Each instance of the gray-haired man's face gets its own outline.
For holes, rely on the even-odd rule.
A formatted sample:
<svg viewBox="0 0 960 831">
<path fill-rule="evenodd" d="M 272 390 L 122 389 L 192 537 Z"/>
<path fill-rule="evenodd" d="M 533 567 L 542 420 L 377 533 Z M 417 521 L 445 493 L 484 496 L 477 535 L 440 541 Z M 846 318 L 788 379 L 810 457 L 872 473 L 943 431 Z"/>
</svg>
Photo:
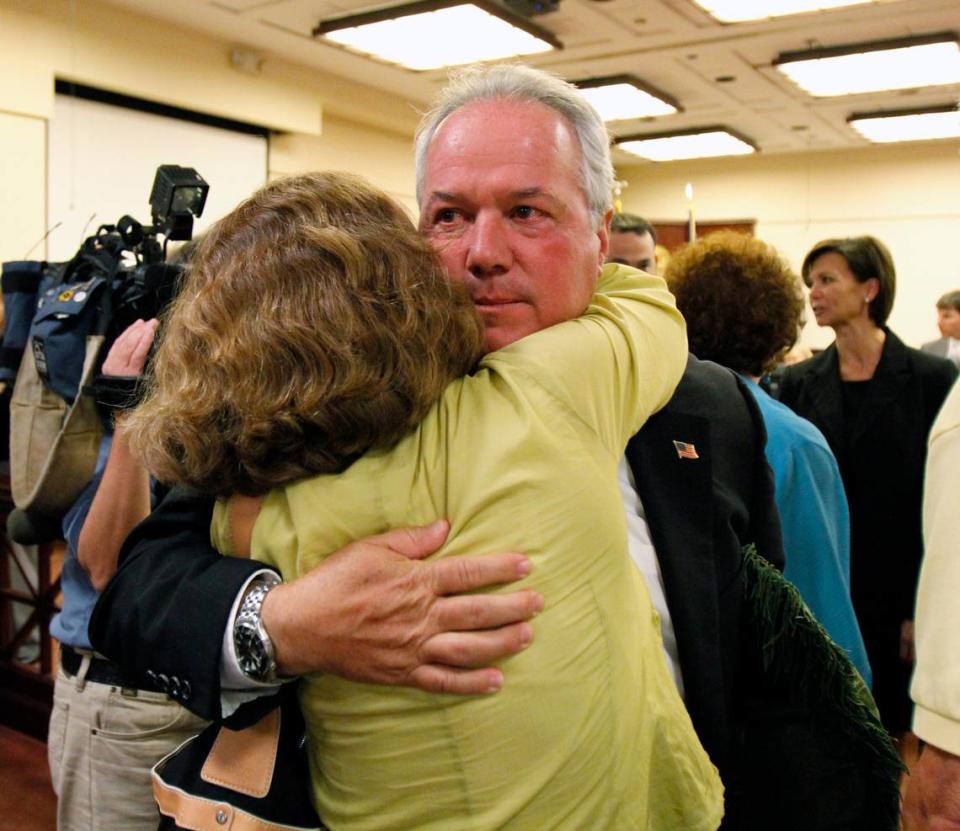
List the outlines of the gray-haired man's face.
<svg viewBox="0 0 960 831">
<path fill-rule="evenodd" d="M 581 180 L 579 142 L 572 127 L 555 111 L 534 101 L 488 100 L 470 103 L 449 116 L 435 133 L 426 157 L 420 228 L 437 252 L 451 279 L 462 282 L 470 292 L 485 325 L 485 346 L 490 352 L 536 331 L 582 314 L 589 302 L 607 251 L 609 215 L 598 228 L 591 218 Z"/>
</svg>

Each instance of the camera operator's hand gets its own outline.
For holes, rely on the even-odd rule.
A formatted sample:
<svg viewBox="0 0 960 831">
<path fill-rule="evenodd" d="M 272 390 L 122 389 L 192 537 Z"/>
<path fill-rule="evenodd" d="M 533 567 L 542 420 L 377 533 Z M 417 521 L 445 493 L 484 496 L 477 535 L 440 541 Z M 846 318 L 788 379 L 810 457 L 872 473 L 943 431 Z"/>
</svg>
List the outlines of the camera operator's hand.
<svg viewBox="0 0 960 831">
<path fill-rule="evenodd" d="M 147 470 L 129 448 L 122 424 L 116 427 L 107 461 L 95 496 L 80 532 L 77 545 L 77 559 L 98 592 L 103 591 L 116 570 L 119 551 L 127 535 L 150 511 L 150 486 Z M 158 327 L 158 320 L 137 320 L 120 334 L 111 347 L 101 369 L 104 376 L 133 378 L 141 375 Z"/>
<path fill-rule="evenodd" d="M 101 369 L 102 375 L 117 377 L 139 377 L 142 373 L 158 327 L 158 321 L 153 319 L 149 321 L 137 320 L 121 333 L 111 347 Z"/>
</svg>

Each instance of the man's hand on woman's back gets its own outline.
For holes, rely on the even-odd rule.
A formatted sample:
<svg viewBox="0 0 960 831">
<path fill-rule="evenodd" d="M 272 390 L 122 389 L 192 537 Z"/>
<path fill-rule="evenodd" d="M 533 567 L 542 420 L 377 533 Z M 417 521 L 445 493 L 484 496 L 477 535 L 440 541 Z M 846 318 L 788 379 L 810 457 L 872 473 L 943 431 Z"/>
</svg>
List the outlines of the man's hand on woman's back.
<svg viewBox="0 0 960 831">
<path fill-rule="evenodd" d="M 529 621 L 543 608 L 543 598 L 532 590 L 492 594 L 463 594 L 524 578 L 530 571 L 529 559 L 517 553 L 450 557 L 422 562 L 443 545 L 450 527 L 445 520 L 427 526 L 394 530 L 344 547 L 297 580 L 277 586 L 264 601 L 263 622 L 275 645 L 279 673 L 289 676 L 321 670 L 362 682 L 410 686 L 433 692 L 476 694 L 496 692 L 503 683 L 503 673 L 489 664 L 525 649 L 534 637 Z"/>
</svg>

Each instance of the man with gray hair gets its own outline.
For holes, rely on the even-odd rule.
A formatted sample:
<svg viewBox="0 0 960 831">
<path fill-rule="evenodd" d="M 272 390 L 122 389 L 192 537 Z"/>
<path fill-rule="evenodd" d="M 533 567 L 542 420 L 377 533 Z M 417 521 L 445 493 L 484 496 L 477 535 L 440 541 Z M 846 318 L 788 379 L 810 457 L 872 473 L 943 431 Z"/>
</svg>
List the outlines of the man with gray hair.
<svg viewBox="0 0 960 831">
<path fill-rule="evenodd" d="M 136 671 L 175 675 L 203 693 L 184 703 L 214 717 L 221 715 L 221 695 L 232 686 L 254 687 L 275 682 L 274 670 L 286 676 L 321 670 L 362 681 L 411 685 L 432 691 L 463 693 L 494 692 L 509 676 L 509 661 L 491 665 L 531 643 L 528 620 L 544 602 L 532 591 L 459 596 L 463 592 L 523 577 L 530 565 L 517 555 L 463 558 L 441 573 L 438 567 L 453 560 L 418 561 L 441 546 L 447 529 L 441 524 L 405 537 L 362 541 L 329 558 L 304 577 L 259 593 L 258 625 L 267 632 L 268 672 L 243 675 L 231 650 L 236 611 L 259 576 L 260 564 L 240 561 L 227 567 L 209 544 L 210 499 L 178 493 L 129 538 L 119 572 L 99 604 L 90 632 L 97 648 Z M 613 178 L 606 128 L 575 88 L 543 72 L 519 66 L 477 67 L 457 74 L 417 133 L 416 150 L 420 228 L 452 278 L 466 285 L 484 322 L 486 349 L 497 350 L 543 328 L 579 316 L 588 305 L 608 252 Z M 700 738 L 721 772 L 732 770 L 737 728 L 742 546 L 753 542 L 770 560 L 782 565 L 782 550 L 759 413 L 731 374 L 716 368 L 687 370 L 706 380 L 688 385 L 688 394 L 670 419 L 650 419 L 619 465 L 632 553 L 658 602 L 664 624 L 666 653 Z M 183 593 L 205 604 L 202 611 L 172 600 Z M 736 792 L 735 773 L 725 777 L 730 793 Z"/>
</svg>

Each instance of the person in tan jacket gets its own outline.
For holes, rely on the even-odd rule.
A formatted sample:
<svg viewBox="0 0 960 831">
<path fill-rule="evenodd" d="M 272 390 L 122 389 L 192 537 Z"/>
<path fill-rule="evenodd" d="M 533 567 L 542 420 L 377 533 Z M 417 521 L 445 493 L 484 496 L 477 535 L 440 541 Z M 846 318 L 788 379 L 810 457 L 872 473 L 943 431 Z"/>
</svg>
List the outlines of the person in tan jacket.
<svg viewBox="0 0 960 831">
<path fill-rule="evenodd" d="M 956 600 L 960 585 L 960 385 L 954 384 L 930 433 L 923 511 L 925 554 L 919 581 L 915 635 L 917 662 L 910 693 L 915 705 L 913 730 L 926 745 L 908 781 L 904 807 L 905 830 L 910 831 L 960 829 L 960 650 L 960 607 Z"/>
</svg>

